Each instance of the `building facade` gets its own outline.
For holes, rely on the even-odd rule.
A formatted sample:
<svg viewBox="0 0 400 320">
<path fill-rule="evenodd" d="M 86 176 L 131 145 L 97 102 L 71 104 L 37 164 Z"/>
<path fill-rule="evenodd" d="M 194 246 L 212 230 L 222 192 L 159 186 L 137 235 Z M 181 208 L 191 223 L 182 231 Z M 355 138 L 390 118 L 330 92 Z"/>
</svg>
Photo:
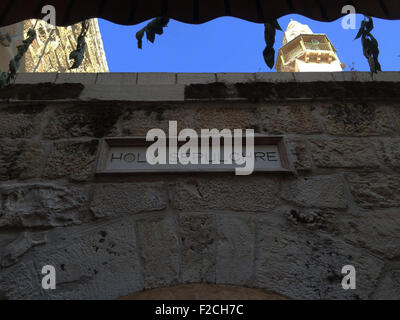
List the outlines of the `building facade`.
<svg viewBox="0 0 400 320">
<path fill-rule="evenodd" d="M 298 73 L 285 72 L 248 74 L 171 74 L 167 73 L 87 74 L 42 73 L 18 74 L 15 85 L 0 91 L 0 297 L 6 299 L 115 299 L 145 291 L 143 297 L 241 297 L 311 299 L 400 299 L 400 220 L 398 216 L 400 208 L 400 112 L 399 108 L 400 74 L 385 72 L 372 76 L 368 72 Z M 255 172 L 249 176 L 237 176 L 232 172 L 192 172 L 100 174 L 97 169 L 97 161 L 104 139 L 143 136 L 152 128 L 168 129 L 169 120 L 177 120 L 180 128 L 254 129 L 258 135 L 284 137 L 295 172 Z M 47 265 L 55 266 L 57 278 L 56 290 L 42 289 L 42 268 Z M 344 291 L 342 268 L 350 264 L 356 269 L 356 289 Z M 242 295 L 231 295 L 233 285 Z"/>
<path fill-rule="evenodd" d="M 76 49 L 76 42 L 81 30 L 81 23 L 67 27 L 60 27 L 52 28 L 45 22 L 41 20 L 29 20 L 6 27 L 1 28 L 0 32 L 5 35 L 8 34 L 11 39 L 11 43 L 7 46 L 0 44 L 0 69 L 3 71 L 8 71 L 8 65 L 11 59 L 13 59 L 17 52 L 17 46 L 21 44 L 22 40 L 26 38 L 26 34 L 29 29 L 35 27 L 37 34 L 37 38 L 32 44 L 22 60 L 19 72 L 103 72 L 109 71 L 100 31 L 97 19 L 91 19 L 89 22 L 89 29 L 86 38 L 86 48 L 84 61 L 79 69 L 69 70 L 73 62 L 69 58 L 70 53 Z"/>
</svg>

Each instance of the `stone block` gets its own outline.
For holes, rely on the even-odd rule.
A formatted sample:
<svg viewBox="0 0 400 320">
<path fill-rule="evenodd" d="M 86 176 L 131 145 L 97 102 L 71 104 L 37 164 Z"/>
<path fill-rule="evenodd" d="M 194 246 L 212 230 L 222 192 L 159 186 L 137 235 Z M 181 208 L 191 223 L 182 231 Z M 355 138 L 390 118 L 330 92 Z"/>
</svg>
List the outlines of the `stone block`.
<svg viewBox="0 0 400 320">
<path fill-rule="evenodd" d="M 328 234 L 299 228 L 289 228 L 283 224 L 260 221 L 258 225 L 257 238 L 257 253 L 255 265 L 255 283 L 257 287 L 266 288 L 293 299 L 367 299 L 373 292 L 379 281 L 380 275 L 384 267 L 384 262 L 360 248 L 351 245 L 338 238 L 334 238 Z M 343 290 L 341 283 L 343 277 L 341 273 L 342 267 L 349 264 L 355 266 L 357 273 L 357 290 Z"/>
<path fill-rule="evenodd" d="M 373 77 L 371 73 L 372 72 L 365 72 L 346 71 L 342 72 L 333 72 L 332 75 L 335 81 L 349 81 L 364 82 L 368 82 L 373 81 Z"/>
<path fill-rule="evenodd" d="M 143 270 L 144 285 L 146 289 L 160 287 L 166 287 L 178 283 L 179 279 L 180 265 L 180 252 L 176 221 L 168 217 L 160 219 L 145 219 L 137 221 L 137 231 L 139 242 L 141 246 L 141 259 Z"/>
<path fill-rule="evenodd" d="M 138 73 L 138 85 L 174 85 L 176 82 L 176 74 L 174 73 L 169 73 L 161 72 L 163 73 L 153 72 L 155 73 L 150 72 L 148 73 Z"/>
<path fill-rule="evenodd" d="M 37 246 L 43 245 L 47 243 L 47 238 L 46 233 L 36 233 L 36 234 L 29 232 L 23 232 L 15 239 L 5 247 L 2 251 L 3 251 L 0 256 L 0 267 L 8 267 L 16 263 L 18 259 L 29 251 L 33 248 Z"/>
<path fill-rule="evenodd" d="M 311 177 L 299 177 L 295 180 L 284 183 L 282 191 L 282 197 L 286 200 L 291 201 L 303 206 L 311 207 L 343 209 L 347 207 L 347 202 L 345 196 L 344 184 L 340 176 L 315 176 Z"/>
<path fill-rule="evenodd" d="M 331 72 L 296 72 L 295 71 L 294 76 L 296 82 L 322 82 L 335 81 Z"/>
<path fill-rule="evenodd" d="M 54 116 L 50 120 L 48 125 L 44 133 L 44 137 L 51 139 L 57 139 L 75 137 L 95 137 L 100 138 L 106 136 L 112 136 L 118 134 L 117 123 L 120 116 L 123 112 L 123 108 L 117 104 L 110 105 L 108 104 L 96 104 L 96 106 L 87 104 L 81 104 L 71 107 L 57 109 Z"/>
<path fill-rule="evenodd" d="M 295 80 L 294 73 L 290 72 L 260 72 L 255 74 L 256 78 L 256 82 L 294 82 Z"/>
<path fill-rule="evenodd" d="M 339 232 L 347 242 L 358 247 L 367 249 L 379 256 L 389 259 L 394 259 L 400 255 L 400 224 L 399 213 L 397 209 L 390 209 L 378 210 L 365 210 L 358 214 L 348 214 L 338 217 Z"/>
<path fill-rule="evenodd" d="M 83 101 L 90 101 L 94 100 L 101 101 L 124 101 L 136 101 L 140 102 L 147 101 L 159 102 L 172 101 L 184 101 L 185 97 L 184 93 L 185 89 L 185 85 L 181 84 L 167 85 L 160 85 L 156 84 L 146 85 L 121 85 L 111 84 L 103 85 L 98 84 L 86 86 L 79 98 Z"/>
<path fill-rule="evenodd" d="M 301 138 L 295 138 L 289 137 L 291 138 L 287 138 L 287 142 L 288 150 L 293 161 L 295 169 L 298 171 L 308 171 L 312 170 L 312 157 L 309 151 L 305 140 Z"/>
<path fill-rule="evenodd" d="M 248 286 L 252 285 L 255 255 L 255 230 L 256 224 L 251 218 L 243 217 L 230 216 L 217 216 L 217 245 L 216 268 L 216 282 L 220 284 L 231 284 Z"/>
<path fill-rule="evenodd" d="M 228 176 L 224 177 L 200 177 L 193 182 L 187 181 L 178 182 L 174 188 L 175 192 L 174 194 L 173 205 L 176 209 L 184 211 L 207 211 L 211 210 L 224 211 L 267 211 L 276 206 L 279 202 L 279 183 L 277 179 L 266 176 Z"/>
<path fill-rule="evenodd" d="M 96 218 L 105 218 L 132 214 L 147 211 L 157 211 L 165 209 L 167 206 L 168 200 L 166 192 L 163 188 L 162 183 L 129 183 L 117 184 L 98 184 L 94 187 L 93 196 L 93 201 L 91 202 L 90 209 Z"/>
<path fill-rule="evenodd" d="M 260 113 L 260 127 L 266 132 L 270 134 L 288 134 L 292 133 L 307 134 L 316 134 L 321 132 L 317 118 L 314 112 L 314 108 L 310 106 L 302 105 L 293 106 L 285 105 L 282 106 L 270 105 L 268 106 L 260 107 L 259 111 Z"/>
<path fill-rule="evenodd" d="M 205 84 L 212 83 L 216 82 L 216 74 L 214 73 L 178 73 L 177 76 L 177 83 L 180 84 L 188 85 L 193 84 Z"/>
<path fill-rule="evenodd" d="M 73 142 L 69 141 L 65 142 L 55 142 L 48 157 L 44 170 L 43 177 L 50 179 L 57 179 L 66 177 L 72 180 L 79 181 L 91 180 L 95 170 L 97 150 L 99 144 L 98 140 L 90 140 L 92 141 L 80 142 Z"/>
<path fill-rule="evenodd" d="M 4 139 L 0 141 L 0 181 L 11 180 L 23 180 L 33 178 L 40 176 L 43 159 L 43 145 L 39 142 L 32 142 L 17 140 L 8 140 Z"/>
<path fill-rule="evenodd" d="M 56 84 L 73 83 L 80 83 L 85 85 L 90 84 L 95 84 L 96 82 L 97 77 L 98 73 L 59 73 L 56 80 Z"/>
<path fill-rule="evenodd" d="M 35 255 L 35 262 L 36 266 L 52 265 L 56 268 L 57 280 L 57 290 L 43 290 L 43 299 L 57 300 L 116 299 L 133 292 L 142 291 L 143 285 L 139 253 L 133 218 L 114 222 L 110 222 L 98 225 L 75 227 L 72 233 L 70 230 L 57 230 L 50 236 L 54 239 L 51 246 L 39 247 Z M 39 269 L 36 274 L 41 274 Z"/>
<path fill-rule="evenodd" d="M 328 138 L 317 138 L 309 140 L 311 151 L 314 163 L 317 167 L 324 168 L 375 168 L 379 166 L 378 160 L 370 146 L 369 142 L 363 139 L 353 138 L 336 138 L 332 139 Z"/>
<path fill-rule="evenodd" d="M 254 82 L 255 80 L 255 74 L 253 73 L 217 73 L 217 82 L 223 82 L 229 84 L 241 83 Z"/>
<path fill-rule="evenodd" d="M 363 208 L 377 208 L 400 207 L 400 195 L 398 191 L 400 187 L 400 176 L 396 174 L 377 173 L 369 173 L 361 174 L 351 173 L 346 175 L 346 178 L 350 186 L 351 192 L 356 203 Z"/>
<path fill-rule="evenodd" d="M 30 184 L 28 185 L 21 185 L 0 187 L 1 198 L 0 221 L 0 227 L 57 227 L 75 224 L 79 224 L 90 219 L 86 208 L 87 204 L 87 190 L 83 187 L 72 187 L 56 186 L 48 184 Z"/>
<path fill-rule="evenodd" d="M 400 80 L 400 72 L 396 71 L 387 71 L 383 72 L 373 73 L 373 79 L 374 81 L 393 82 L 399 82 Z"/>
<path fill-rule="evenodd" d="M 198 215 L 190 214 L 182 214 L 179 219 L 180 233 L 182 248 L 182 282 L 208 282 L 213 283 L 215 282 L 216 244 L 216 232 L 215 217 L 210 214 L 202 214 Z"/>
<path fill-rule="evenodd" d="M 42 299 L 41 290 L 41 284 L 38 276 L 40 273 L 36 269 L 35 265 L 33 261 L 29 261 L 20 263 L 10 268 L 4 270 L 0 270 L 0 300 L 31 300 Z"/>
<path fill-rule="evenodd" d="M 257 129 L 257 125 L 259 121 L 258 115 L 255 109 L 249 108 L 245 105 L 240 103 L 232 103 L 228 105 L 225 103 L 214 103 L 208 106 L 204 106 L 204 104 L 192 103 L 189 105 L 162 104 L 154 108 L 148 106 L 140 108 L 128 108 L 121 119 L 123 135 L 140 135 L 145 136 L 150 129 L 157 128 L 163 129 L 167 133 L 169 121 L 177 121 L 179 131 L 186 128 L 192 128 L 200 133 L 200 129 L 209 129 L 216 128 L 220 130 L 225 129 L 248 129 L 253 128 Z"/>
<path fill-rule="evenodd" d="M 43 120 L 43 111 L 46 105 L 38 104 L 29 105 L 10 105 L 4 108 L 0 108 L 0 138 L 31 138 L 36 135 L 39 134 L 40 130 L 41 121 Z"/>
<path fill-rule="evenodd" d="M 319 109 L 322 116 L 327 133 L 335 135 L 358 136 L 370 136 L 391 134 L 395 131 L 395 127 L 391 110 L 384 106 L 380 106 L 378 107 L 370 103 L 335 103 L 328 106 L 323 106 Z"/>
<path fill-rule="evenodd" d="M 15 84 L 26 84 L 47 83 L 55 83 L 58 73 L 56 72 L 31 72 L 27 73 L 18 73 L 16 78 L 15 80 Z"/>
<path fill-rule="evenodd" d="M 400 168 L 400 138 L 394 138 L 386 137 L 388 138 L 383 138 L 372 141 L 379 159 L 384 165 L 396 170 Z"/>
<path fill-rule="evenodd" d="M 97 74 L 96 85 L 101 85 L 120 86 L 133 86 L 137 84 L 137 73 L 121 73 L 114 72 L 110 73 L 99 73 Z"/>
</svg>

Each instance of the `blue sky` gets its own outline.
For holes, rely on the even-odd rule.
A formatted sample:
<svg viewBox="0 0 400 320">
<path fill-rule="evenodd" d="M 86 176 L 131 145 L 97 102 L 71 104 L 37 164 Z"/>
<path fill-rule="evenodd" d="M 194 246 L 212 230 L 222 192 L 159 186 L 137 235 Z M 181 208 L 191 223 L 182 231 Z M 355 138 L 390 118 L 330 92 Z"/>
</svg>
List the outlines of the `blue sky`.
<svg viewBox="0 0 400 320">
<path fill-rule="evenodd" d="M 137 31 L 147 24 L 147 22 L 134 26 L 120 26 L 104 20 L 99 20 L 100 27 L 109 66 L 111 72 L 261 72 L 272 71 L 264 63 L 262 52 L 265 46 L 263 25 L 250 22 L 230 17 L 224 17 L 199 25 L 193 25 L 171 20 L 163 35 L 157 36 L 154 44 L 149 43 L 144 37 L 143 50 L 138 50 L 135 36 Z M 362 53 L 361 40 L 354 40 L 363 16 L 357 15 L 357 30 L 344 30 L 341 26 L 341 19 L 329 23 L 316 21 L 297 15 L 289 15 L 279 19 L 280 26 L 285 30 L 291 18 L 300 22 L 308 24 L 315 33 L 326 33 L 338 51 L 339 57 L 347 66 L 346 71 L 354 62 L 354 68 L 358 71 L 365 71 L 369 70 L 368 64 Z M 383 71 L 400 71 L 400 21 L 388 21 L 374 18 L 375 28 L 372 33 L 378 40 L 380 49 L 380 60 Z M 278 30 L 275 47 L 276 53 L 281 45 L 283 33 Z"/>
</svg>

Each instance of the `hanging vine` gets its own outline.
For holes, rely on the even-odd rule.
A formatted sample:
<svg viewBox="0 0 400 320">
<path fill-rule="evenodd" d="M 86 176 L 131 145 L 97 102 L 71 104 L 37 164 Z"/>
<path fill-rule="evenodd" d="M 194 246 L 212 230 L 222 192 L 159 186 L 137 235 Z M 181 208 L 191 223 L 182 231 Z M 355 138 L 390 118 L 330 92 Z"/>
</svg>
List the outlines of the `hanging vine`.
<svg viewBox="0 0 400 320">
<path fill-rule="evenodd" d="M 282 30 L 277 20 L 273 20 L 264 24 L 265 28 L 264 35 L 265 37 L 266 47 L 263 52 L 264 59 L 267 65 L 270 69 L 272 69 L 275 63 L 275 51 L 274 46 L 275 42 L 276 30 L 278 30 L 282 31 Z"/>
<path fill-rule="evenodd" d="M 10 61 L 9 66 L 9 71 L 7 72 L 1 72 L 1 69 L 0 72 L 0 88 L 3 88 L 11 83 L 11 81 L 15 79 L 16 75 L 17 72 L 21 63 L 21 61 L 24 55 L 27 51 L 29 47 L 36 38 L 36 32 L 33 28 L 28 30 L 27 34 L 27 38 L 23 41 L 21 45 L 17 46 L 17 53 L 14 58 Z"/>
<path fill-rule="evenodd" d="M 154 43 L 156 34 L 161 35 L 163 34 L 163 28 L 167 27 L 168 23 L 169 23 L 170 19 L 166 17 L 157 17 L 151 21 L 142 29 L 136 33 L 136 38 L 138 42 L 138 49 L 142 49 L 143 40 L 144 34 L 146 34 L 147 40 L 151 42 L 152 43 Z"/>
<path fill-rule="evenodd" d="M 82 26 L 80 35 L 79 36 L 77 40 L 77 46 L 76 50 L 72 51 L 69 56 L 69 59 L 74 61 L 73 65 L 69 68 L 70 70 L 79 68 L 81 65 L 84 59 L 85 50 L 86 46 L 85 38 L 89 29 L 90 25 L 88 20 L 84 20 L 81 25 Z"/>
<path fill-rule="evenodd" d="M 374 28 L 373 18 L 365 15 L 365 19 L 362 21 L 360 29 L 355 39 L 359 39 L 361 37 L 362 46 L 364 55 L 367 59 L 372 73 L 376 73 L 381 70 L 381 66 L 378 60 L 379 54 L 378 42 L 375 38 L 371 33 Z"/>
</svg>

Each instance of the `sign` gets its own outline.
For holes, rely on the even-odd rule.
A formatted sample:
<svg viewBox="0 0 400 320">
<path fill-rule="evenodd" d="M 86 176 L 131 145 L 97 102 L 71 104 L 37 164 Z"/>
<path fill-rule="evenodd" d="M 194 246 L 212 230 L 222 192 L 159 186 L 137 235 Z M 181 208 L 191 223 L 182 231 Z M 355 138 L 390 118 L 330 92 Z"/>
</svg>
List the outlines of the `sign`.
<svg viewBox="0 0 400 320">
<path fill-rule="evenodd" d="M 147 142 L 145 138 L 141 137 L 130 137 L 125 138 L 105 138 L 102 143 L 98 158 L 96 174 L 118 174 L 168 172 L 172 173 L 187 172 L 234 172 L 236 167 L 240 167 L 234 160 L 232 164 L 225 164 L 223 158 L 224 153 L 223 142 L 221 138 L 220 154 L 216 153 L 210 150 L 209 154 L 210 158 L 207 164 L 202 164 L 201 158 L 204 156 L 199 145 L 199 151 L 197 155 L 199 159 L 198 164 L 191 163 L 184 165 L 178 162 L 177 164 L 158 164 L 152 165 L 146 161 L 146 156 L 147 148 L 154 142 Z M 254 172 L 272 172 L 287 173 L 294 172 L 283 137 L 254 136 Z M 218 164 L 213 164 L 212 161 L 216 156 L 220 156 L 220 160 Z M 243 144 L 243 155 L 245 155 L 245 147 Z M 231 158 L 235 159 L 234 153 Z"/>
</svg>

